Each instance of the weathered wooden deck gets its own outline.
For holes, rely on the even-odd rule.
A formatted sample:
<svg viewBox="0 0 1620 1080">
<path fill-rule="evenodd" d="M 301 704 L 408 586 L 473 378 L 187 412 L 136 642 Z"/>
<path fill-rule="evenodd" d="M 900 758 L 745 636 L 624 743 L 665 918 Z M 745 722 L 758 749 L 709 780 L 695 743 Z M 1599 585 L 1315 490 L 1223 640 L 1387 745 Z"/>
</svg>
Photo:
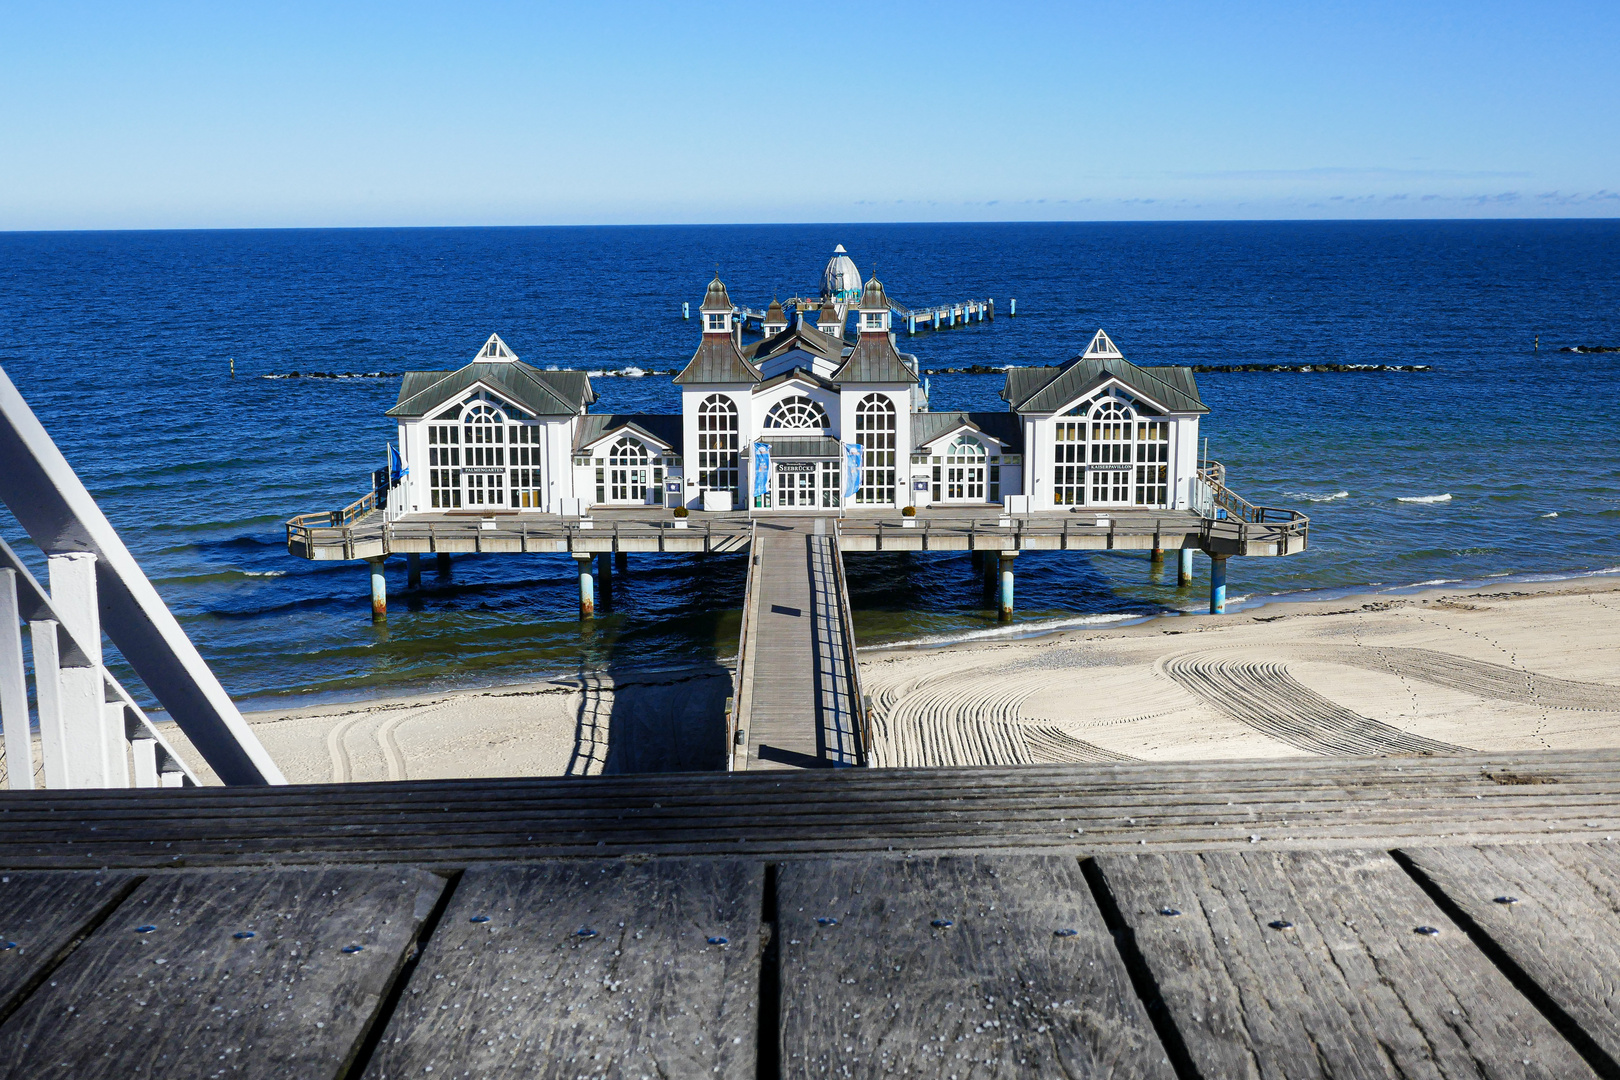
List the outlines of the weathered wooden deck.
<svg viewBox="0 0 1620 1080">
<path fill-rule="evenodd" d="M 752 599 L 750 642 L 739 652 L 746 657 L 738 671 L 737 698 L 748 703 L 737 719 L 747 739 L 746 761 L 738 765 L 748 769 L 815 768 L 860 765 L 864 759 L 858 731 L 860 703 L 851 689 L 855 683 L 854 648 L 844 616 L 848 603 L 833 561 L 837 555 L 830 532 L 817 535 L 811 531 L 812 521 L 781 519 L 760 524 L 755 545 L 757 599 Z"/>
<path fill-rule="evenodd" d="M 220 789 L 0 793 L 0 1077 L 535 1077 L 622 1076 L 1567 1077 L 1620 1075 L 1620 1014 L 1613 991 L 1620 941 L 1620 751 L 1453 757 L 936 770 L 857 770 Z"/>
</svg>

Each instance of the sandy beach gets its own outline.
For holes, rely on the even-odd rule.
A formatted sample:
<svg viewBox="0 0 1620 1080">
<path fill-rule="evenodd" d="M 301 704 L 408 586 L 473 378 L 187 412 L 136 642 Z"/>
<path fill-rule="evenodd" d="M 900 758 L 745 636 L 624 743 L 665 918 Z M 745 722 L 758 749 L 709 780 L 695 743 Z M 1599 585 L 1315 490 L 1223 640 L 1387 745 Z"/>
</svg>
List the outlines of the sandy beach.
<svg viewBox="0 0 1620 1080">
<path fill-rule="evenodd" d="M 1175 616 L 1032 638 L 980 639 L 939 647 L 895 647 L 862 651 L 864 688 L 875 704 L 874 763 L 882 767 L 1122 760 L 1270 759 L 1314 755 L 1412 754 L 1620 746 L 1620 579 L 1601 577 L 1273 604 L 1226 616 Z M 728 676 L 714 669 L 631 672 L 247 715 L 257 734 L 292 782 L 598 774 L 710 768 L 721 759 Z"/>
</svg>

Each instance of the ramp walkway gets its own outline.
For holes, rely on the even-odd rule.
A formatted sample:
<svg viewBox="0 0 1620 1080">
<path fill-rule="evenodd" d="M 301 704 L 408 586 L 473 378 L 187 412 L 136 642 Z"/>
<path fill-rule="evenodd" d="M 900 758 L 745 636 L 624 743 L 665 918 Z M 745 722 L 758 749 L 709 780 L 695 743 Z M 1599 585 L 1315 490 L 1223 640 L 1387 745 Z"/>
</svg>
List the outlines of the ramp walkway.
<svg viewBox="0 0 1620 1080">
<path fill-rule="evenodd" d="M 752 551 L 732 721 L 734 770 L 847 767 L 864 764 L 863 710 L 846 587 L 833 522 L 817 527 L 815 519 L 759 522 Z"/>
</svg>

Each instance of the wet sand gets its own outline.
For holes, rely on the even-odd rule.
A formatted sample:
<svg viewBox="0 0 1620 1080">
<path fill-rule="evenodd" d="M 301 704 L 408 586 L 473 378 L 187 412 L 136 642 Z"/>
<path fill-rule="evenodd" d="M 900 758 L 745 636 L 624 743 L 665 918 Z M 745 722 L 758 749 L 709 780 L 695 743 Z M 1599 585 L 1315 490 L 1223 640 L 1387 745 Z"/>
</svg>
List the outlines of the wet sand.
<svg viewBox="0 0 1620 1080">
<path fill-rule="evenodd" d="M 1022 640 L 978 640 L 941 647 L 894 647 L 862 651 L 863 687 L 875 702 L 873 763 L 882 766 L 1003 764 L 1071 761 L 1261 759 L 1322 755 L 1401 754 L 1620 747 L 1620 578 L 1588 579 L 1275 604 L 1232 615 L 1162 617 L 1131 626 L 1087 629 Z M 247 715 L 266 747 L 292 782 L 597 774 L 712 768 L 722 760 L 728 675 L 713 667 L 704 670 L 636 672 Z"/>
</svg>

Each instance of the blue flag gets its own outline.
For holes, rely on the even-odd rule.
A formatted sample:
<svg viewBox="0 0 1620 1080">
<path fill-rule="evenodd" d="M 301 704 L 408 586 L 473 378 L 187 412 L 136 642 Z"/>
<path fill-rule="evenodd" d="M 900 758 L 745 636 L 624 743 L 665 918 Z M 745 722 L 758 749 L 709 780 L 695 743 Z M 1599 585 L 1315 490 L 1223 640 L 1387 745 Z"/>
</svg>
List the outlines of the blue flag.
<svg viewBox="0 0 1620 1080">
<path fill-rule="evenodd" d="M 389 487 L 397 486 L 408 472 L 404 464 L 399 450 L 391 444 L 388 444 L 389 468 Z"/>
<path fill-rule="evenodd" d="M 861 482 L 861 472 L 864 461 L 864 447 L 858 443 L 850 443 L 844 445 L 845 457 L 845 472 L 844 495 L 846 499 L 853 497 L 859 490 Z"/>
<path fill-rule="evenodd" d="M 754 443 L 754 463 L 753 486 L 754 506 L 765 507 L 770 491 L 770 478 L 771 464 L 769 444 L 762 442 Z"/>
</svg>

